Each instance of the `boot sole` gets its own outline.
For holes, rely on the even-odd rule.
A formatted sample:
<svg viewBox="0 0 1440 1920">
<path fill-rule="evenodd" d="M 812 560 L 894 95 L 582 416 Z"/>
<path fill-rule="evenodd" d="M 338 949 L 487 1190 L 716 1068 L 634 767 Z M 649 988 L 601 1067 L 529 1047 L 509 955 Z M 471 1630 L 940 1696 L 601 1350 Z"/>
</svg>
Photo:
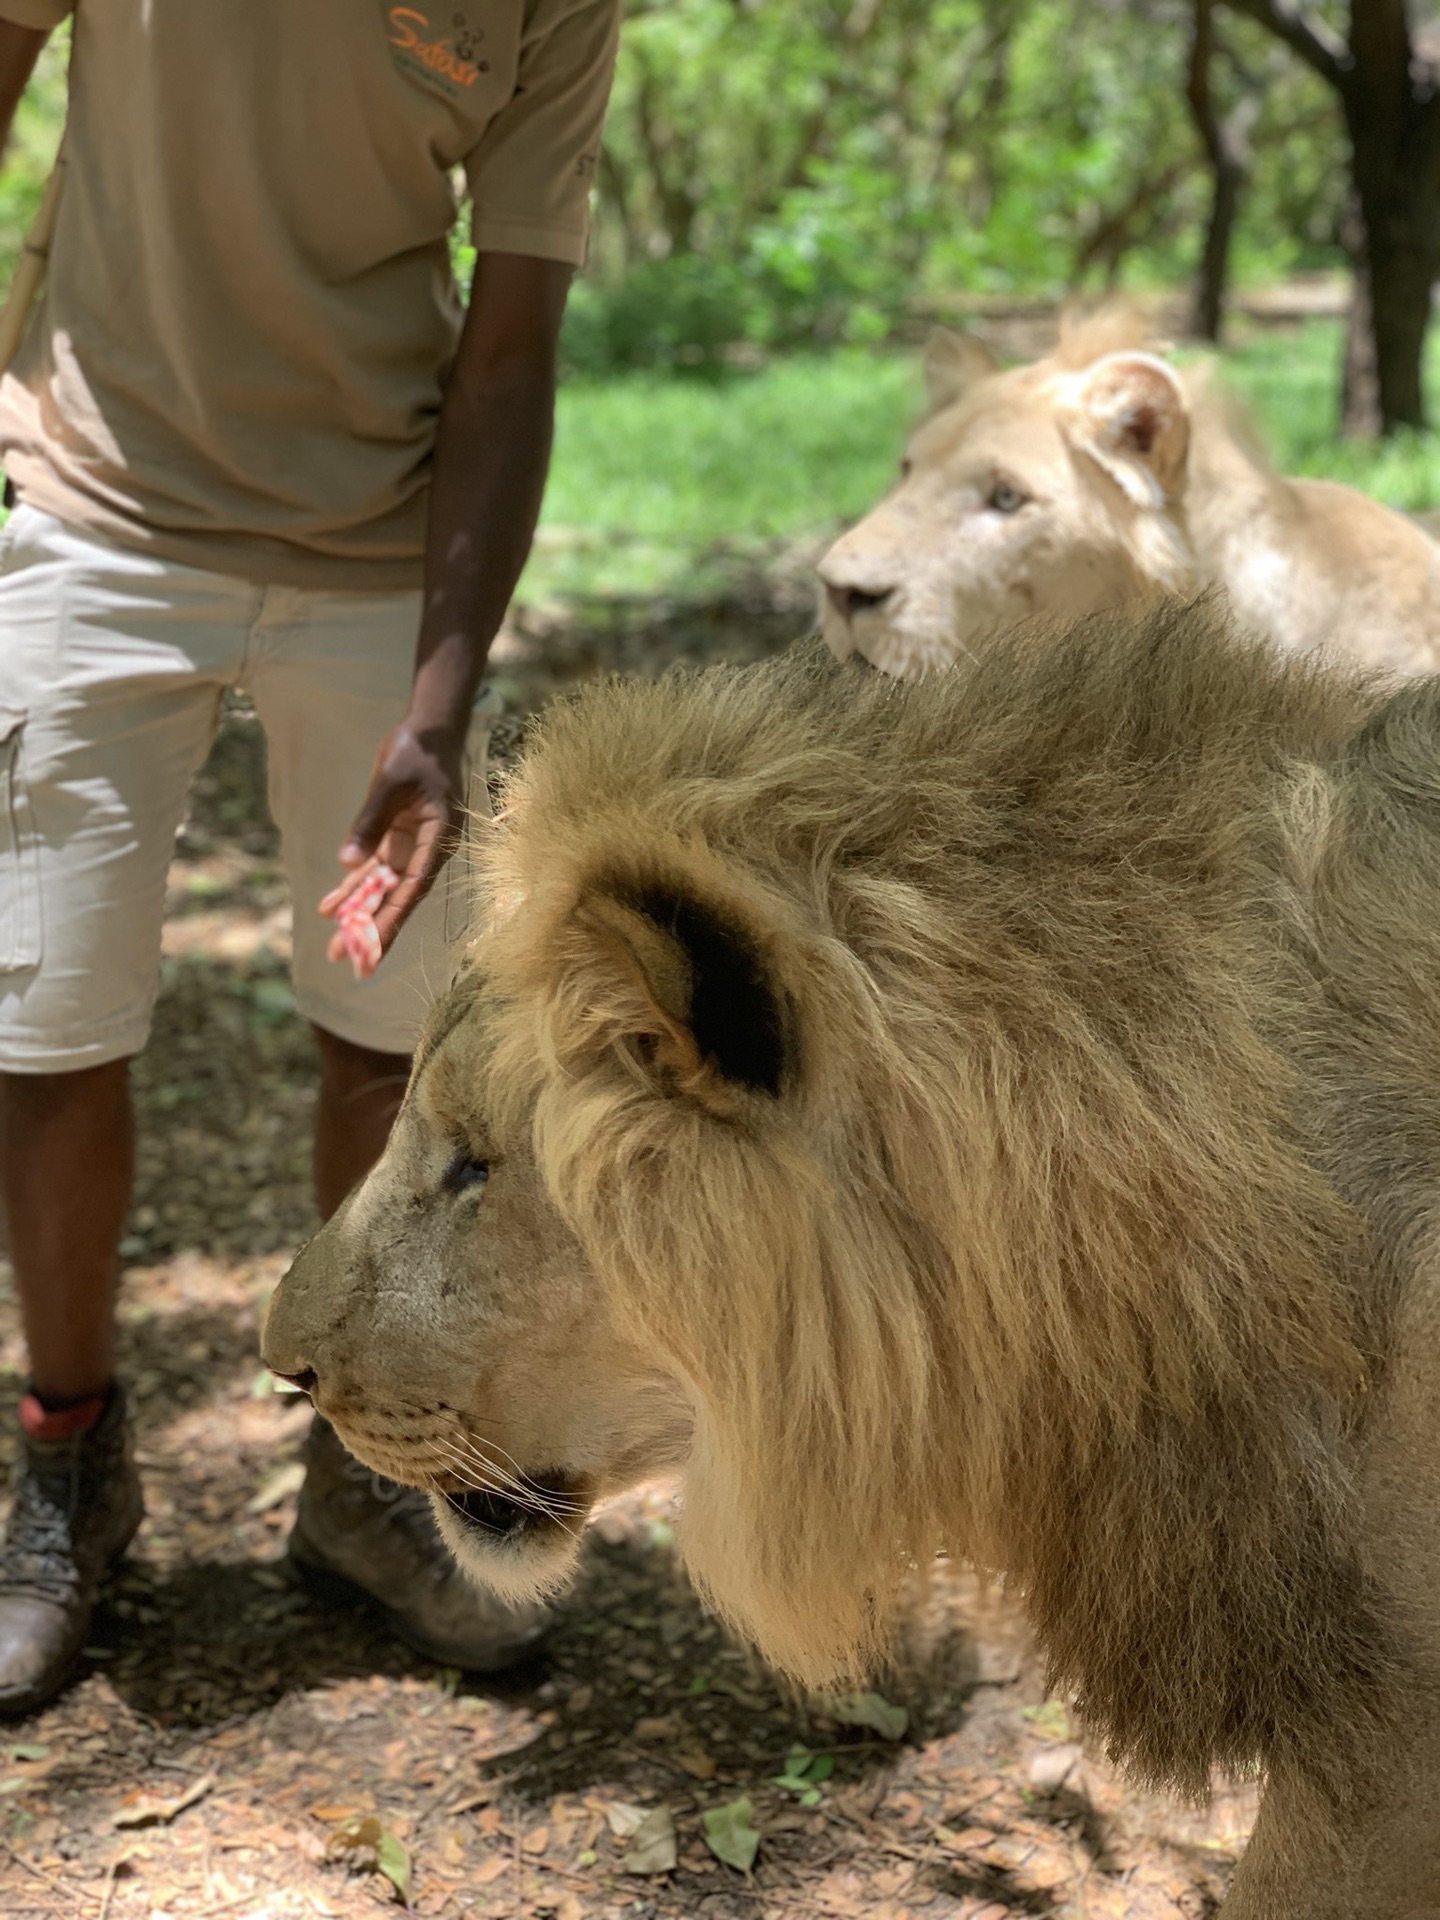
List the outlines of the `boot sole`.
<svg viewBox="0 0 1440 1920">
<path fill-rule="evenodd" d="M 548 1625 L 536 1629 L 531 1637 L 482 1658 L 436 1642 L 414 1627 L 406 1618 L 352 1578 L 296 1553 L 291 1547 L 281 1564 L 284 1572 L 299 1585 L 327 1603 L 349 1609 L 361 1608 L 377 1614 L 396 1638 L 416 1652 L 439 1665 L 479 1674 L 492 1674 L 512 1670 L 537 1657 L 548 1634 Z"/>
</svg>

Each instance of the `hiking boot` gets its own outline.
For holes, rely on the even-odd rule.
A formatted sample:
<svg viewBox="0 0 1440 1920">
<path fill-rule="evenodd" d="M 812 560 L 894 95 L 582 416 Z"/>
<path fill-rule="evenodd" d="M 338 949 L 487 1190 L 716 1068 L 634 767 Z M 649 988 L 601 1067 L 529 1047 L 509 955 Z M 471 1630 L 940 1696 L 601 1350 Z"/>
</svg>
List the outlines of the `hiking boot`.
<svg viewBox="0 0 1440 1920">
<path fill-rule="evenodd" d="M 0 1715 L 21 1715 L 43 1705 L 61 1690 L 84 1644 L 101 1584 L 133 1538 L 145 1511 L 121 1389 L 112 1385 L 100 1418 L 91 1427 L 60 1439 L 38 1439 L 23 1433 L 14 1501 L 0 1551 Z"/>
<path fill-rule="evenodd" d="M 534 1652 L 548 1627 L 548 1612 L 540 1605 L 515 1606 L 486 1592 L 464 1575 L 438 1533 L 426 1495 L 373 1473 L 349 1454 L 326 1419 L 314 1417 L 306 1448 L 306 1475 L 288 1548 L 290 1566 L 307 1585 L 327 1598 L 374 1602 L 397 1637 L 438 1664 L 486 1674 L 511 1666 Z"/>
</svg>

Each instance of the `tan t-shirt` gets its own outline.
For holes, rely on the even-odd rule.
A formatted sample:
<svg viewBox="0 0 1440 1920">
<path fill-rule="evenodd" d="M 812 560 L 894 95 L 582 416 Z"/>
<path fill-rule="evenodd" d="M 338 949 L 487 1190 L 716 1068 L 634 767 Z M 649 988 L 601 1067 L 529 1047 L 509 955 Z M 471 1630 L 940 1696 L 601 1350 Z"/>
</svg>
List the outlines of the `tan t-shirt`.
<svg viewBox="0 0 1440 1920">
<path fill-rule="evenodd" d="M 0 458 L 21 499 L 122 543 L 213 570 L 305 586 L 394 589 L 419 583 L 433 434 L 461 317 L 446 247 L 456 210 L 450 170 L 463 166 L 473 197 L 476 248 L 579 263 L 585 254 L 588 197 L 615 56 L 619 0 L 21 0 L 0 0 L 0 17 L 45 28 L 74 13 L 67 175 L 43 299 L 0 397 Z"/>
</svg>

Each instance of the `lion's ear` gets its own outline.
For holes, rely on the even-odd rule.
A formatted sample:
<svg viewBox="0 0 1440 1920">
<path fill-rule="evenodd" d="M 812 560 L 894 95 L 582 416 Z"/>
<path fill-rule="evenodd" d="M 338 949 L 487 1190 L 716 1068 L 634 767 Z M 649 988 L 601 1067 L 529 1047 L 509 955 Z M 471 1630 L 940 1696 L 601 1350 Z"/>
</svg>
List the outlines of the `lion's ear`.
<svg viewBox="0 0 1440 1920">
<path fill-rule="evenodd" d="M 1135 505 L 1155 509 L 1180 498 L 1185 487 L 1190 432 L 1189 411 L 1183 389 L 1172 369 L 1154 355 L 1131 351 L 1108 354 L 1095 362 L 1078 377 L 1071 404 L 1062 410 L 1062 424 L 1070 443 L 1097 463 Z"/>
<path fill-rule="evenodd" d="M 930 406 L 934 413 L 956 402 L 980 379 L 997 371 L 999 363 L 989 348 L 977 339 L 938 327 L 930 334 L 923 355 L 923 372 Z"/>
<path fill-rule="evenodd" d="M 609 1004 L 609 1028 L 652 1078 L 724 1106 L 739 1087 L 778 1097 L 787 1059 L 787 1025 L 782 1000 L 769 977 L 754 938 L 722 909 L 671 884 L 657 882 L 626 889 L 599 888 L 586 894 L 575 908 L 571 929 L 590 947 L 587 971 L 606 980 L 599 993 Z"/>
</svg>

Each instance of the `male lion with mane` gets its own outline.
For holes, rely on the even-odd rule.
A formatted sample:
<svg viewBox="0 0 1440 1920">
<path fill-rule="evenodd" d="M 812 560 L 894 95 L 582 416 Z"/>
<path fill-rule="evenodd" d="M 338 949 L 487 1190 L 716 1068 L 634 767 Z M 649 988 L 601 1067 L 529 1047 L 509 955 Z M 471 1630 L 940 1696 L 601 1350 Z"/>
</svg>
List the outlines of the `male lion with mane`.
<svg viewBox="0 0 1440 1920">
<path fill-rule="evenodd" d="M 515 1596 L 550 1591 L 568 1575 L 590 1504 L 658 1470 L 684 1472 L 683 1551 L 704 1593 L 782 1669 L 822 1684 L 881 1653 L 908 1575 L 941 1548 L 1003 1573 L 1022 1594 L 1061 1684 L 1139 1776 L 1201 1795 L 1214 1765 L 1267 1771 L 1261 1818 L 1225 1909 L 1227 1920 L 1409 1920 L 1440 1902 L 1440 682 L 1393 687 L 1237 642 L 1206 603 L 1000 641 L 952 673 L 905 685 L 805 650 L 757 667 L 599 685 L 547 713 L 482 853 L 486 915 L 468 969 L 435 1014 L 386 1156 L 279 1287 L 264 1338 L 268 1363 L 301 1383 L 369 1466 L 431 1490 L 446 1537 L 476 1576 Z"/>
<path fill-rule="evenodd" d="M 1236 412 L 1201 378 L 1180 375 L 1146 347 L 1146 328 L 1130 309 L 1110 307 L 1082 322 L 1067 321 L 1053 356 L 1005 371 L 979 340 L 942 332 L 932 338 L 925 363 L 931 410 L 910 436 L 897 487 L 832 546 L 820 563 L 824 636 L 841 659 L 857 651 L 885 672 L 908 678 L 946 665 L 995 631 L 1035 617 L 1072 619 L 1096 610 L 1222 586 L 1242 627 L 1290 649 L 1338 648 L 1369 664 L 1417 673 L 1440 667 L 1440 549 L 1416 524 L 1350 487 L 1276 474 Z"/>
</svg>

